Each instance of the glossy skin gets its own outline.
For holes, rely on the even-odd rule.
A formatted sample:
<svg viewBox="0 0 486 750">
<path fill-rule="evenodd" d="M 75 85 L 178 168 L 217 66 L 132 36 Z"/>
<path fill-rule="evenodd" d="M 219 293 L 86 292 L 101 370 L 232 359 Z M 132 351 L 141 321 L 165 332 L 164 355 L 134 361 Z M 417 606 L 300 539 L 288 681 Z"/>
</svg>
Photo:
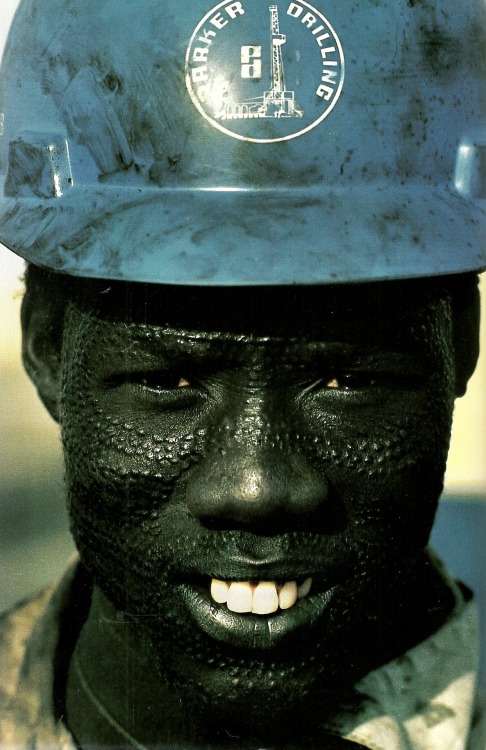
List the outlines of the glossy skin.
<svg viewBox="0 0 486 750">
<path fill-rule="evenodd" d="M 441 624 L 453 605 L 452 597 L 425 550 L 442 484 L 457 386 L 450 301 L 424 284 L 357 287 L 352 296 L 344 289 L 254 291 L 171 294 L 136 286 L 97 297 L 94 310 L 89 302 L 69 306 L 63 334 L 60 411 L 72 529 L 84 563 L 96 582 L 91 614 L 78 644 L 80 658 L 93 681 L 111 697 L 112 712 L 128 697 L 115 685 L 120 675 L 96 669 L 97 657 L 124 638 L 135 681 L 145 682 L 141 698 L 132 697 L 134 715 L 144 716 L 145 727 L 135 720 L 131 729 L 146 743 L 158 738 L 247 736 L 282 741 L 293 733 L 314 739 L 338 706 L 353 699 L 352 687 L 360 677 L 423 639 Z M 310 575 L 315 579 L 306 609 L 270 616 L 229 616 L 224 606 L 208 605 L 209 578 L 229 580 L 289 580 Z"/>
</svg>

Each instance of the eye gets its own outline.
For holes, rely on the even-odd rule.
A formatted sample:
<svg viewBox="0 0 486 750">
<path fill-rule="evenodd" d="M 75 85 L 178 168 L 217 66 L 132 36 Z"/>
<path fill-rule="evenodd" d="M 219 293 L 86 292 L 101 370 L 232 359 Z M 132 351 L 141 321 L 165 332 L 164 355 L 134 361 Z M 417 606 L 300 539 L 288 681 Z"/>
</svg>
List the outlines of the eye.
<svg viewBox="0 0 486 750">
<path fill-rule="evenodd" d="M 110 388 L 117 388 L 126 385 L 130 385 L 157 392 L 180 390 L 189 388 L 193 385 L 188 379 L 178 374 L 172 374 L 157 370 L 152 371 L 146 371 L 122 373 L 115 375 L 105 379 L 105 385 Z"/>
<path fill-rule="evenodd" d="M 176 375 L 170 375 L 162 374 L 159 372 L 155 371 L 141 374 L 137 377 L 136 375 L 132 376 L 131 380 L 143 387 L 158 391 L 190 388 L 191 382 L 186 378 Z"/>
<path fill-rule="evenodd" d="M 378 384 L 378 380 L 372 373 L 364 372 L 346 372 L 348 373 L 343 373 L 326 381 L 325 386 L 326 389 L 344 390 L 348 390 L 364 388 L 375 386 Z"/>
</svg>

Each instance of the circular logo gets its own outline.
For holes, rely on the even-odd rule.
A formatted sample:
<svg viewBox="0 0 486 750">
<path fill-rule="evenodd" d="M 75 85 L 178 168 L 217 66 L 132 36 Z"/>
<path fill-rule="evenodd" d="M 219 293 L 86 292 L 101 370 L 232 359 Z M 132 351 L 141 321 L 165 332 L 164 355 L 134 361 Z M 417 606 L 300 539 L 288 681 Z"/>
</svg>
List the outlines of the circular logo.
<svg viewBox="0 0 486 750">
<path fill-rule="evenodd" d="M 320 11 L 306 1 L 266 3 L 261 0 L 225 0 L 212 8 L 200 21 L 193 33 L 186 54 L 186 85 L 192 101 L 203 117 L 221 132 L 237 139 L 261 143 L 285 141 L 302 135 L 318 125 L 330 114 L 341 94 L 344 78 L 344 55 L 340 41 L 332 26 Z"/>
</svg>

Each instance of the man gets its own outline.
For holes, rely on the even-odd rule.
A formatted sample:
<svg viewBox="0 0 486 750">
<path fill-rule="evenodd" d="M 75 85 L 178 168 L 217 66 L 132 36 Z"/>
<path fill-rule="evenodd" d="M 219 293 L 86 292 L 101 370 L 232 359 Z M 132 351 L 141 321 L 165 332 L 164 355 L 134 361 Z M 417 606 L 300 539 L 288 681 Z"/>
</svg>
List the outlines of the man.
<svg viewBox="0 0 486 750">
<path fill-rule="evenodd" d="M 5 616 L 2 742 L 5 747 L 367 747 L 375 750 L 485 748 L 484 723 L 474 696 L 475 640 L 471 594 L 452 581 L 426 546 L 443 481 L 454 399 L 463 394 L 477 359 L 478 303 L 476 271 L 484 267 L 481 158 L 482 44 L 484 9 L 472 3 L 361 3 L 328 11 L 305 2 L 264 5 L 258 2 L 192 3 L 189 8 L 148 0 L 120 10 L 117 3 L 24 0 L 13 27 L 4 63 L 5 181 L 1 240 L 28 260 L 22 317 L 24 364 L 47 408 L 62 429 L 68 508 L 80 559 L 57 587 Z"/>
</svg>

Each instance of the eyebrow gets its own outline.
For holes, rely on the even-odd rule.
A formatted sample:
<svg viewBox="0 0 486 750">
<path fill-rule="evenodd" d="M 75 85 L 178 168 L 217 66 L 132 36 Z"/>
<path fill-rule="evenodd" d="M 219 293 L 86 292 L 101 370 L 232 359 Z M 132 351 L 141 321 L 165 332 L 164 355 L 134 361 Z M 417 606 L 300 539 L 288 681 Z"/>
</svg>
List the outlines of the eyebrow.
<svg viewBox="0 0 486 750">
<path fill-rule="evenodd" d="M 195 359 L 218 359 L 222 356 L 227 356 L 232 350 L 235 355 L 240 347 L 248 344 L 255 348 L 278 349 L 284 347 L 295 347 L 296 353 L 299 348 L 305 349 L 307 356 L 321 356 L 343 359 L 351 357 L 363 360 L 386 352 L 405 355 L 408 349 L 401 339 L 399 347 L 395 328 L 390 336 L 390 330 L 380 332 L 373 329 L 357 332 L 355 341 L 349 335 L 353 328 L 347 327 L 343 330 L 327 330 L 324 325 L 320 331 L 316 328 L 299 336 L 292 332 L 289 336 L 278 332 L 274 335 L 260 335 L 248 333 L 203 330 L 196 328 L 180 328 L 169 325 L 142 321 L 123 321 L 102 316 L 96 319 L 107 333 L 113 332 L 113 340 L 110 335 L 107 342 L 111 355 L 116 354 L 126 361 L 130 351 L 153 357 L 173 355 Z M 78 314 L 92 321 L 92 315 L 78 309 Z M 178 352 L 173 351 L 176 344 Z"/>
<path fill-rule="evenodd" d="M 392 356 L 395 366 L 401 366 L 414 359 L 414 354 L 391 346 L 378 345 L 374 342 L 361 340 L 357 342 L 319 340 L 296 337 L 262 337 L 216 332 L 183 331 L 169 327 L 131 323 L 124 329 L 126 345 L 120 346 L 120 338 L 108 343 L 110 355 L 125 364 L 141 356 L 150 362 L 160 358 L 170 358 L 174 360 L 209 361 L 217 362 L 223 359 L 230 361 L 233 357 L 237 359 L 245 346 L 249 345 L 256 350 L 266 350 L 266 354 L 271 355 L 273 349 L 276 355 L 285 348 L 293 350 L 293 354 L 298 356 L 300 351 L 302 361 L 317 361 L 322 358 L 331 361 L 347 363 L 351 360 L 357 365 L 364 366 L 378 364 L 386 358 L 389 363 Z"/>
</svg>

